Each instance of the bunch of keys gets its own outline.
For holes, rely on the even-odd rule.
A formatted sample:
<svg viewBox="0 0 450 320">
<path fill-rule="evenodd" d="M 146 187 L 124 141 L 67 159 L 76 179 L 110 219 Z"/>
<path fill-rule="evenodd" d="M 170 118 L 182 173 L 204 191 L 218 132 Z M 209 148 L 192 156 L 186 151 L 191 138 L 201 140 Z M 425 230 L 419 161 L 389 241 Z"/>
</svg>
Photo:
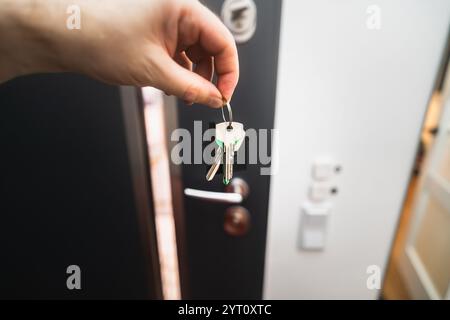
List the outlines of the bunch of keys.
<svg viewBox="0 0 450 320">
<path fill-rule="evenodd" d="M 242 123 L 234 122 L 233 121 L 232 111 L 229 102 L 226 102 L 226 106 L 229 114 L 229 121 L 226 121 L 222 106 L 222 115 L 224 122 L 216 124 L 215 133 L 215 141 L 218 146 L 216 152 L 214 161 L 206 176 L 206 180 L 210 181 L 213 179 L 221 164 L 224 163 L 224 170 L 223 184 L 228 185 L 233 175 L 234 153 L 238 151 L 245 137 L 245 132 Z"/>
</svg>

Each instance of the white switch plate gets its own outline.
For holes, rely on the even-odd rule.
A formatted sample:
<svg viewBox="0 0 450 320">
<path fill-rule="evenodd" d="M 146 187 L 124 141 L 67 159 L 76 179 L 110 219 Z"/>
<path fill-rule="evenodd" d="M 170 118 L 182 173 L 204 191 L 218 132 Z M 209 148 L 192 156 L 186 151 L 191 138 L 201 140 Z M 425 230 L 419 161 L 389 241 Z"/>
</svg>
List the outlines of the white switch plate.
<svg viewBox="0 0 450 320">
<path fill-rule="evenodd" d="M 331 183 L 319 181 L 321 182 L 314 181 L 316 182 L 312 182 L 310 189 L 310 195 L 309 193 L 310 199 L 314 202 L 321 202 L 327 200 L 330 196 L 331 192 L 331 188 L 330 184 Z"/>
<path fill-rule="evenodd" d="M 330 180 L 335 174 L 336 166 L 336 162 L 334 161 L 330 158 L 324 157 L 320 157 L 322 158 L 318 158 L 313 162 L 312 173 L 313 179 L 320 181 Z"/>
<path fill-rule="evenodd" d="M 329 202 L 319 203 L 314 203 L 307 201 L 303 206 L 301 211 L 302 211 L 299 239 L 299 245 L 302 250 L 321 250 L 325 247 L 327 228 L 329 217 L 331 212 L 332 206 Z"/>
</svg>

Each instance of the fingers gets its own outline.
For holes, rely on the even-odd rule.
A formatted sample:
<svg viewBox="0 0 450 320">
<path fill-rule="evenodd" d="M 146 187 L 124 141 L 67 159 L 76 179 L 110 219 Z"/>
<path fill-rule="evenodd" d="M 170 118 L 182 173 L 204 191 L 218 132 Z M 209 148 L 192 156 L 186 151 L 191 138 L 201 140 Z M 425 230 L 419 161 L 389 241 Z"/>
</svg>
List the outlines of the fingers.
<svg viewBox="0 0 450 320">
<path fill-rule="evenodd" d="M 192 61 L 189 59 L 184 51 L 180 51 L 182 52 L 176 52 L 174 58 L 175 61 L 181 66 L 189 71 L 192 71 L 193 65 Z M 193 102 L 184 100 L 185 104 L 190 105 L 194 104 L 193 103 Z"/>
<path fill-rule="evenodd" d="M 223 103 L 221 94 L 215 86 L 203 76 L 207 74 L 206 62 L 201 62 L 196 68 L 200 67 L 199 71 L 202 75 L 190 71 L 179 64 L 168 55 L 163 53 L 158 55 L 158 60 L 156 64 L 159 68 L 158 73 L 156 77 L 155 86 L 167 93 L 175 95 L 183 99 L 188 103 L 199 103 L 211 106 L 212 107 L 221 107 Z"/>
<path fill-rule="evenodd" d="M 180 18 L 178 28 L 178 39 L 177 48 L 173 60 L 167 52 L 157 55 L 158 76 L 154 78 L 158 86 L 167 93 L 176 95 L 188 102 L 195 102 L 205 104 L 214 107 L 220 107 L 223 103 L 223 99 L 230 100 L 238 81 L 239 75 L 239 66 L 235 42 L 228 30 L 214 14 L 197 1 L 188 1 Z M 215 68 L 217 76 L 217 87 L 210 82 Z M 196 66 L 192 73 L 192 61 Z"/>
<path fill-rule="evenodd" d="M 239 75 L 239 65 L 236 45 L 232 36 L 228 30 L 216 16 L 199 2 L 194 2 L 189 15 L 180 24 L 180 29 L 194 30 L 186 34 L 187 47 L 193 45 L 193 40 L 197 43 L 207 55 L 214 58 L 214 65 L 217 76 L 217 87 L 224 99 L 230 100 L 238 81 Z M 200 70 L 206 74 L 206 63 L 205 61 Z M 181 37 L 183 36 L 183 32 L 181 32 Z"/>
<path fill-rule="evenodd" d="M 195 63 L 195 72 L 207 80 L 212 81 L 214 69 L 214 58 L 207 53 L 198 45 L 194 45 L 186 50 L 186 54 L 188 59 L 194 63 Z"/>
<path fill-rule="evenodd" d="M 174 60 L 180 65 L 191 72 L 193 65 L 191 60 L 189 59 L 184 51 L 180 52 L 177 52 L 174 57 Z"/>
<path fill-rule="evenodd" d="M 198 75 L 211 82 L 212 81 L 214 66 L 212 57 L 207 57 L 201 60 L 200 60 L 198 64 L 196 64 L 195 69 L 195 71 Z"/>
<path fill-rule="evenodd" d="M 193 60 L 195 63 L 195 68 L 194 72 L 208 81 L 212 81 L 214 67 L 213 62 L 213 58 L 202 53 L 202 52 L 194 50 L 190 50 L 189 57 L 184 51 L 176 53 L 174 60 L 181 66 L 189 71 L 193 70 Z M 185 101 L 186 104 L 191 104 L 195 101 Z"/>
</svg>

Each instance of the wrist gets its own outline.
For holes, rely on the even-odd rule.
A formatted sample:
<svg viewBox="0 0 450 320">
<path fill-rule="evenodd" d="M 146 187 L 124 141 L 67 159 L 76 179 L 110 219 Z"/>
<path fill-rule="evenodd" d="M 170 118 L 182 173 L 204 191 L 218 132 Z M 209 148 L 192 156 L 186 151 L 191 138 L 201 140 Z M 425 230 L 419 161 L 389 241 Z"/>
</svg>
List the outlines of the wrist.
<svg viewBox="0 0 450 320">
<path fill-rule="evenodd" d="M 0 82 L 4 81 L 17 76 L 22 75 L 40 72 L 49 72 L 62 71 L 64 67 L 60 64 L 57 44 L 58 30 L 54 30 L 56 17 L 55 10 L 61 11 L 61 18 L 63 18 L 64 10 L 58 10 L 57 6 L 61 6 L 62 1 L 9 0 L 0 0 L 2 8 L 0 11 Z M 60 28 L 64 28 L 64 23 Z"/>
</svg>

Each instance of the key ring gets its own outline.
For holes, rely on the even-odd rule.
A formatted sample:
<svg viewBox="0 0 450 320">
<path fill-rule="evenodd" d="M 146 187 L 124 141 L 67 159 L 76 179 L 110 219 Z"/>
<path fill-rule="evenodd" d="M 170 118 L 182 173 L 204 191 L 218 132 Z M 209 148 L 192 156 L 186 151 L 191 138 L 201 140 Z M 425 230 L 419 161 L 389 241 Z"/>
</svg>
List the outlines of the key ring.
<svg viewBox="0 0 450 320">
<path fill-rule="evenodd" d="M 228 122 L 227 121 L 225 117 L 224 110 L 223 110 L 226 105 L 227 109 L 229 117 L 229 124 L 227 128 L 228 129 L 232 129 L 233 117 L 231 106 L 229 102 L 225 100 L 224 99 L 224 103 L 221 109 L 222 115 L 224 122 Z"/>
</svg>

